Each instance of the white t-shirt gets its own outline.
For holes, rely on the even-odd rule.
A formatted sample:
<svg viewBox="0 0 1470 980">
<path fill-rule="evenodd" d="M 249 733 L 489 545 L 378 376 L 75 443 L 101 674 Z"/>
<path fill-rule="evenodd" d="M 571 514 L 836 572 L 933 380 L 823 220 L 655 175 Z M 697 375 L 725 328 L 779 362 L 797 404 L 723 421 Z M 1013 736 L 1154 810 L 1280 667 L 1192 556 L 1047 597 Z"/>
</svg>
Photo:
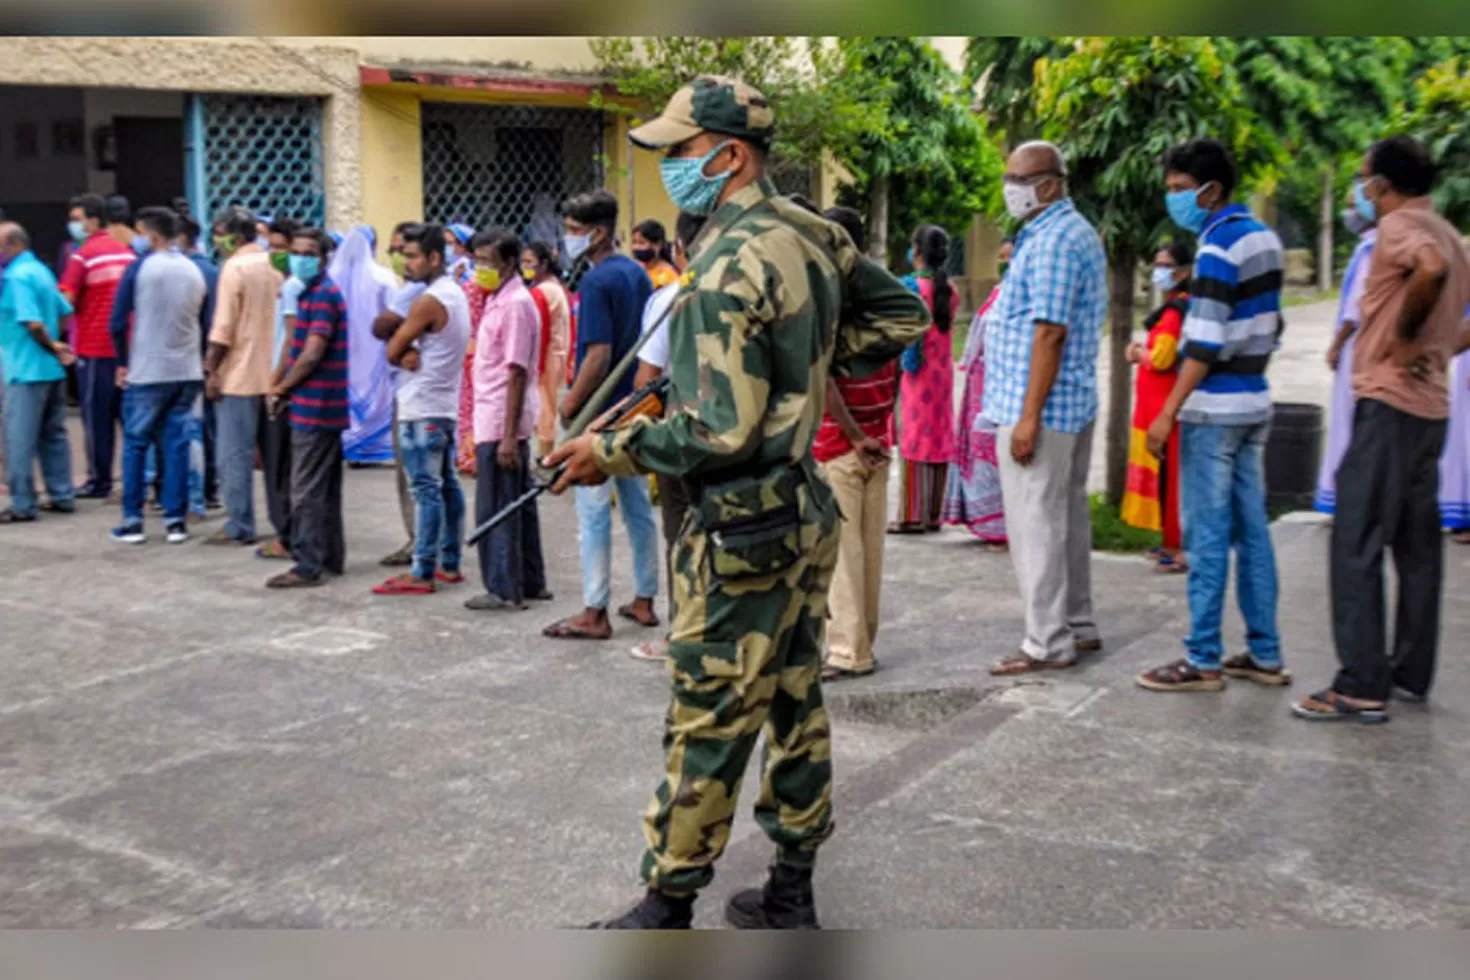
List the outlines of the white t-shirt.
<svg viewBox="0 0 1470 980">
<path fill-rule="evenodd" d="M 417 371 L 399 370 L 396 395 L 400 422 L 440 418 L 457 419 L 460 389 L 463 378 L 465 356 L 471 329 L 468 301 L 463 290 L 453 279 L 446 275 L 435 280 L 425 291 L 441 303 L 447 311 L 447 322 L 439 331 L 422 333 L 415 343 L 419 353 L 420 365 Z"/>
<path fill-rule="evenodd" d="M 661 288 L 650 297 L 646 304 L 643 316 L 643 331 L 646 335 L 656 322 L 658 328 L 639 351 L 639 360 L 664 372 L 668 371 L 670 355 L 669 324 L 670 317 L 664 317 L 662 323 L 657 322 L 672 305 L 680 289 L 679 283 L 675 282 Z"/>
</svg>

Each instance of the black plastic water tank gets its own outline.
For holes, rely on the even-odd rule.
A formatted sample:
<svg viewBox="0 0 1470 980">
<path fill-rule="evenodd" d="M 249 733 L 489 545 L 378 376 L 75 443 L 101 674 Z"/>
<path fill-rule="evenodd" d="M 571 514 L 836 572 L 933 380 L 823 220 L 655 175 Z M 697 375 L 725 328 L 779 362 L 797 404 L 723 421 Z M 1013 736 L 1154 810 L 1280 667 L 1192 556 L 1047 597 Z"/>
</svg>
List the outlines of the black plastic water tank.
<svg viewBox="0 0 1470 980">
<path fill-rule="evenodd" d="M 1300 403 L 1276 403 L 1265 455 L 1265 477 L 1268 505 L 1274 510 L 1311 508 L 1321 459 L 1324 422 L 1324 412 L 1320 406 Z"/>
</svg>

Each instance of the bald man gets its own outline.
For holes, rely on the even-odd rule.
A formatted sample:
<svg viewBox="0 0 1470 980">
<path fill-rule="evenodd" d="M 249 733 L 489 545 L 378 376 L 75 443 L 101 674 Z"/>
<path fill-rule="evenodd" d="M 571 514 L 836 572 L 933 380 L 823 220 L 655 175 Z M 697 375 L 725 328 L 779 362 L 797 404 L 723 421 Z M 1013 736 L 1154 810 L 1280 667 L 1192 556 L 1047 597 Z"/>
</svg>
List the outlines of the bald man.
<svg viewBox="0 0 1470 980">
<path fill-rule="evenodd" d="M 1090 583 L 1091 524 L 1086 489 L 1098 403 L 1095 365 L 1107 306 L 1106 258 L 1097 232 L 1068 199 L 1064 156 L 1054 144 L 1033 140 L 1018 147 L 1007 161 L 1003 190 L 1008 213 L 1024 225 L 1015 240 L 1013 258 L 992 311 L 986 339 L 987 372 L 983 414 L 998 424 L 998 451 L 1011 554 L 1025 609 L 1025 634 L 1017 651 L 991 668 L 997 677 L 1073 667 L 1079 653 L 1101 649 L 1093 616 Z"/>
<path fill-rule="evenodd" d="M 4 264 L 3 286 L 0 290 L 0 362 L 5 386 L 4 443 L 12 505 L 0 512 L 0 525 L 35 521 L 39 509 L 68 514 L 76 509 L 66 425 L 65 368 L 77 360 L 69 347 L 60 340 L 60 321 L 73 310 L 61 294 L 54 274 L 31 252 L 29 235 L 19 224 L 0 222 L 0 258 Z M 31 472 L 39 459 L 49 501 L 39 504 Z"/>
</svg>

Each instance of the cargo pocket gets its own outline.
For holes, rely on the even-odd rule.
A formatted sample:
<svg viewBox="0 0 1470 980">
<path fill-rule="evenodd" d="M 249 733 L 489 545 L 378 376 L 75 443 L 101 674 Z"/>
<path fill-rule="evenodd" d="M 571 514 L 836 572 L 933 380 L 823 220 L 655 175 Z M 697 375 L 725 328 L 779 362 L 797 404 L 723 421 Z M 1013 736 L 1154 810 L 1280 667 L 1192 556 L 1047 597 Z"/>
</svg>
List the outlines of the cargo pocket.
<svg viewBox="0 0 1470 980">
<path fill-rule="evenodd" d="M 728 580 L 776 575 L 790 568 L 801 556 L 800 532 L 801 524 L 797 495 L 801 477 L 794 469 L 784 467 L 762 477 L 746 478 L 706 487 L 699 504 L 699 525 L 708 538 L 710 569 L 715 577 Z"/>
</svg>

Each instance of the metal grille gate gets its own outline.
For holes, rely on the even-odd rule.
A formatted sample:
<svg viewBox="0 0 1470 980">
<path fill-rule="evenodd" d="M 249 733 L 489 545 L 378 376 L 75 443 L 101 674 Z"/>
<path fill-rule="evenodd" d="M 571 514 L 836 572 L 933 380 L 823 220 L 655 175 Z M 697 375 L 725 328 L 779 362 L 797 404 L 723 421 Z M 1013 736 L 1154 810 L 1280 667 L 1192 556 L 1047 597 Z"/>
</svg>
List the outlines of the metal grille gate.
<svg viewBox="0 0 1470 980">
<path fill-rule="evenodd" d="M 205 94 L 192 96 L 188 119 L 187 166 L 188 194 L 192 210 L 206 224 L 220 207 L 239 204 L 258 214 L 283 215 L 320 227 L 325 219 L 325 198 L 322 99 L 307 97 L 278 97 Z"/>
<path fill-rule="evenodd" d="M 443 223 L 466 222 L 479 229 L 502 226 L 527 239 L 557 240 L 561 225 L 557 208 L 568 196 L 604 187 L 604 125 L 602 113 L 592 110 L 519 106 L 491 106 L 425 102 L 422 107 L 424 213 L 427 220 Z"/>
</svg>

